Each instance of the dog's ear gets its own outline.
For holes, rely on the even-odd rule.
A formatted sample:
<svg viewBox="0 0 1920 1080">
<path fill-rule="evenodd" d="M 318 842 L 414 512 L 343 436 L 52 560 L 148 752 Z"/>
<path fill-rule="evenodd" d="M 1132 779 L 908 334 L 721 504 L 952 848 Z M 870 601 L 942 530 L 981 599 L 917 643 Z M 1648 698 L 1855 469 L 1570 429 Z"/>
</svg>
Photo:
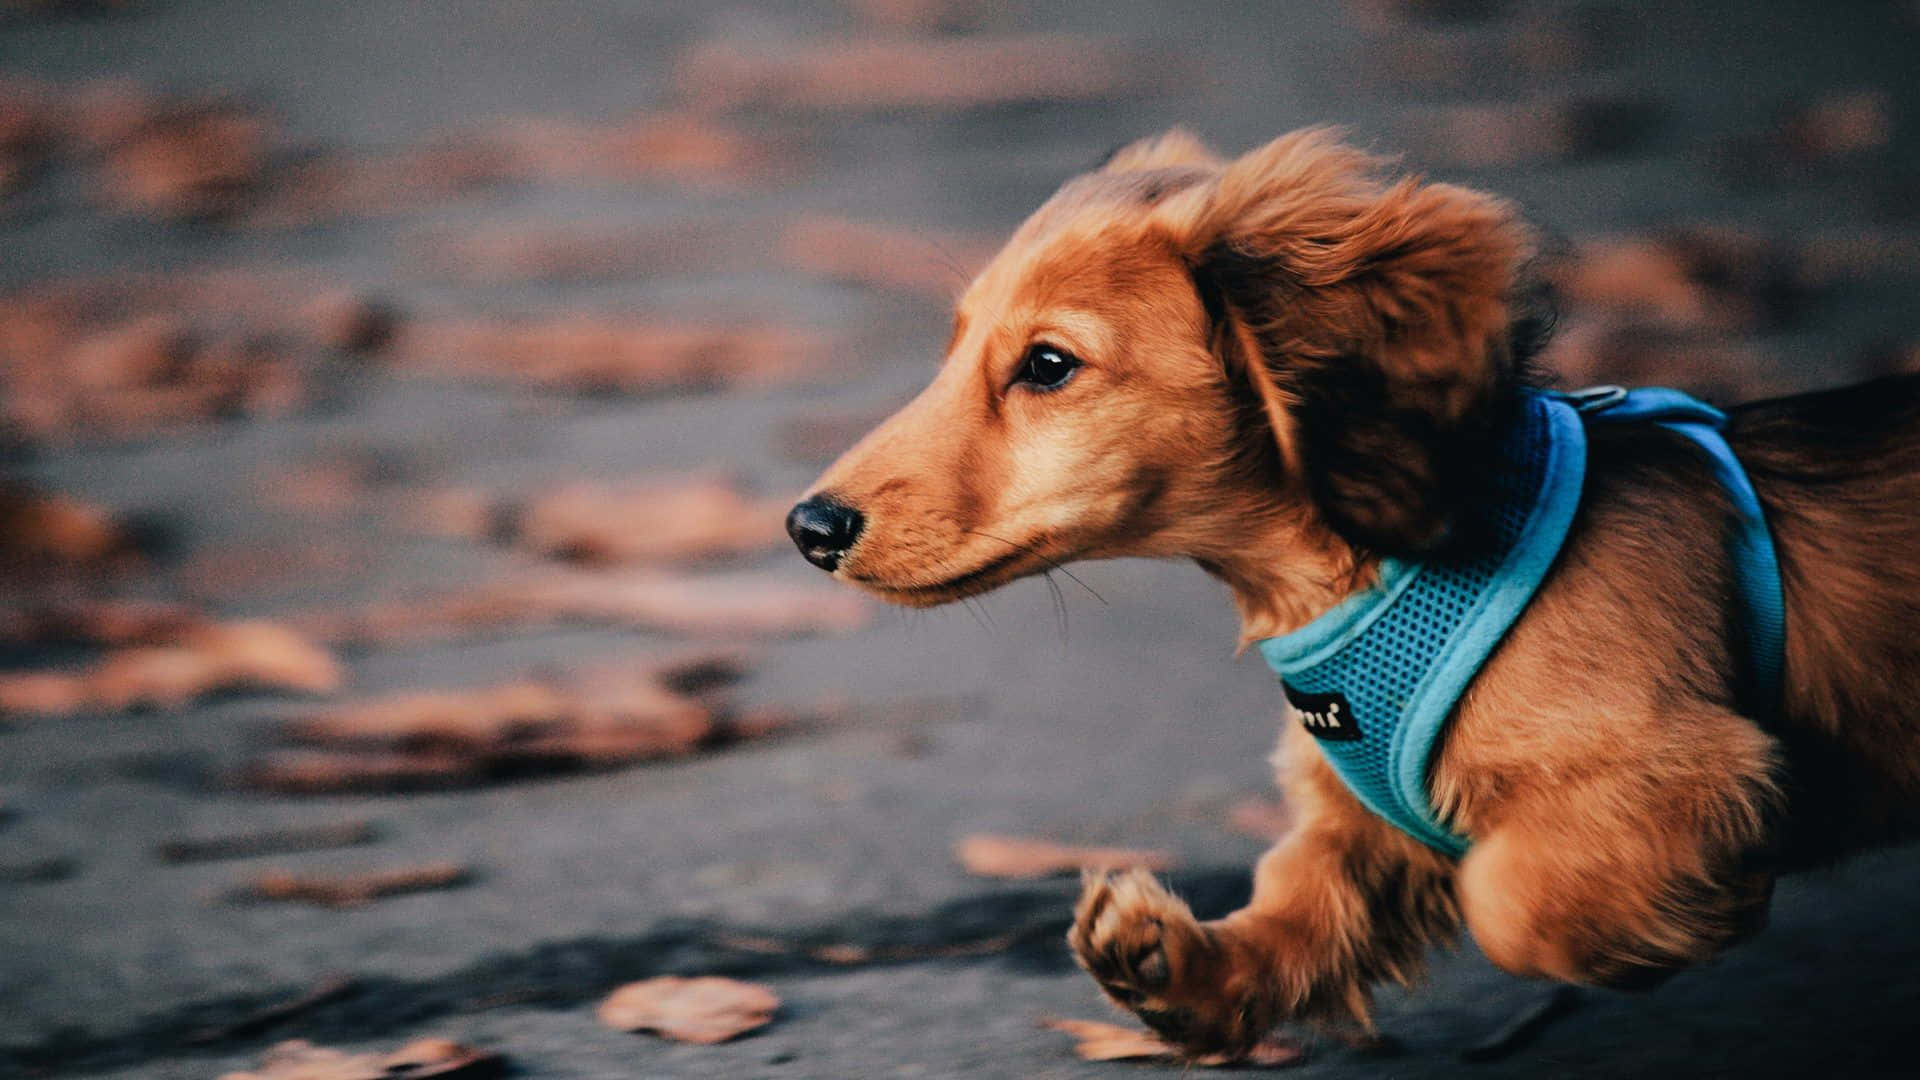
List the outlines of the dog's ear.
<svg viewBox="0 0 1920 1080">
<path fill-rule="evenodd" d="M 1487 465 L 1514 375 L 1509 340 L 1509 296 L 1530 241 L 1509 207 L 1495 198 L 1454 186 L 1382 179 L 1382 162 L 1342 144 L 1329 132 L 1314 130 L 1287 135 L 1225 166 L 1215 179 L 1171 195 L 1152 210 L 1150 220 L 1178 246 L 1217 322 L 1216 340 L 1262 404 L 1285 467 L 1301 477 L 1330 526 L 1351 542 L 1382 555 L 1419 555 L 1447 545 Z"/>
<path fill-rule="evenodd" d="M 1116 148 L 1100 164 L 1099 171 L 1109 173 L 1140 172 L 1164 169 L 1216 169 L 1224 165 L 1225 161 L 1202 143 L 1199 139 L 1183 128 L 1175 127 L 1159 135 L 1145 138 Z"/>
</svg>

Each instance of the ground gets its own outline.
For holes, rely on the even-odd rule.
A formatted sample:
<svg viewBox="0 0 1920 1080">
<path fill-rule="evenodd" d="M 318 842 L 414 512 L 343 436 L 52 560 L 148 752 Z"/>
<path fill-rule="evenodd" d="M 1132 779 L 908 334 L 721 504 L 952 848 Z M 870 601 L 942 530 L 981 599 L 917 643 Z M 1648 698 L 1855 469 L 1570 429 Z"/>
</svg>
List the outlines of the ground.
<svg viewBox="0 0 1920 1080">
<path fill-rule="evenodd" d="M 875 288 L 773 253 L 789 223 L 810 214 L 991 241 L 1070 175 L 1125 140 L 1181 123 L 1230 151 L 1304 124 L 1331 122 L 1437 176 L 1506 193 L 1561 244 L 1710 224 L 1737 230 L 1738 266 L 1709 287 L 1759 306 L 1709 327 L 1719 367 L 1703 375 L 1678 351 L 1560 353 L 1562 371 L 1742 391 L 1812 389 L 1914 361 L 1920 94 L 1912 4 L 1361 2 L 1325 4 L 614 3 L 149 0 L 100 14 L 0 3 L 0 73 L 63 88 L 108 76 L 183 95 L 218 90 L 271 114 L 270 156 L 383 154 L 525 116 L 589 126 L 684 106 L 767 149 L 758 163 L 578 177 L 550 161 L 532 175 L 363 214 L 351 206 L 290 227 L 101 212 L 82 169 L 58 166 L 0 206 L 0 289 L 131 269 L 188 275 L 219 266 L 288 268 L 390 303 L 402 319 L 569 314 L 792 326 L 825 340 L 824 374 L 791 383 L 640 395 L 577 393 L 368 364 L 352 367 L 314 408 L 131 437 L 27 437 L 9 448 L 3 475 L 169 523 L 174 571 L 211 552 L 336 552 L 207 600 L 219 614 L 281 617 L 493 577 L 520 565 L 493 545 L 412 534 L 357 515 L 316 522 L 260 494 L 275 478 L 340 453 L 387 455 L 432 483 L 524 492 L 573 478 L 623 479 L 720 466 L 772 497 L 799 492 L 821 463 L 780 436 L 795 419 L 877 416 L 927 380 L 948 327 L 943 285 Z M 665 763 L 416 794 L 267 795 L 222 781 L 313 702 L 231 694 L 185 709 L 0 720 L 0 847 L 10 868 L 61 859 L 46 880 L 0 880 L 0 1076 L 202 1077 L 249 1065 L 281 1037 L 374 1049 L 433 1034 L 504 1052 L 524 1076 L 1031 1077 L 1173 1074 L 1171 1066 L 1081 1063 L 1039 1017 L 1108 1015 L 1062 941 L 1077 882 L 995 883 L 968 875 L 950 854 L 959 836 L 992 831 L 1173 851 L 1175 884 L 1204 914 L 1233 905 L 1262 844 L 1225 827 L 1227 807 L 1267 788 L 1281 697 L 1256 658 L 1235 659 L 1228 598 L 1195 567 L 1125 561 L 1074 568 L 1088 588 L 1025 581 L 971 609 L 880 613 L 854 634 L 750 641 L 747 697 L 768 703 L 847 703 L 841 724 Z M 1905 1036 L 1920 1000 L 1919 862 L 1899 850 L 1783 884 L 1771 929 L 1724 960 L 1643 995 L 1596 994 L 1499 1062 L 1464 1066 L 1458 1054 L 1547 990 L 1496 972 L 1467 945 L 1414 992 L 1383 995 L 1380 1026 L 1402 1046 L 1391 1056 L 1319 1042 L 1297 1076 L 1911 1075 Z M 787 55 L 802 43 L 890 36 L 961 41 L 1049 32 L 1034 64 L 979 81 L 938 65 L 900 85 L 857 71 L 851 102 L 799 88 L 741 103 L 712 88 L 713 42 Z M 586 627 L 347 651 L 352 695 L 486 684 L 549 666 L 610 662 L 686 646 L 669 633 Z M 680 1045 L 602 1027 L 591 1007 L 613 985 L 652 974 L 703 971 L 764 980 L 786 1003 L 773 1026 L 717 1048 Z M 271 866 L 356 869 L 432 859 L 467 865 L 471 883 L 341 910 L 221 899 L 234 883 Z M 613 237 L 693 222 L 712 238 L 566 273 L 465 271 L 446 240 L 507 227 Z M 381 830 L 374 846 L 248 861 L 160 864 L 163 839 L 360 817 Z M 283 1020 L 219 1030 L 338 976 L 354 991 Z M 820 576 L 790 551 L 767 548 L 750 568 L 803 585 Z M 820 943 L 868 947 L 864 962 L 835 964 L 807 955 Z M 1830 146 L 1824 102 L 1866 129 Z M 48 661 L 31 647 L 4 654 L 12 667 Z"/>
</svg>

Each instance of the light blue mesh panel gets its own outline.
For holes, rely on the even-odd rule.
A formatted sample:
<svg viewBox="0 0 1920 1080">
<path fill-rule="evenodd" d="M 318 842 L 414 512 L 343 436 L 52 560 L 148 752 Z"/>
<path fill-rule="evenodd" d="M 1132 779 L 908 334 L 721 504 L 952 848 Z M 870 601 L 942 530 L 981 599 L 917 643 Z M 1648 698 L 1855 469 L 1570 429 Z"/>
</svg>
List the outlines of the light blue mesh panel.
<svg viewBox="0 0 1920 1080">
<path fill-rule="evenodd" d="M 1345 646 L 1309 666 L 1283 671 L 1286 683 L 1297 691 L 1345 696 L 1360 730 L 1358 741 L 1320 743 L 1323 750 L 1360 799 L 1384 817 L 1431 844 L 1458 851 L 1465 846 L 1433 821 L 1425 806 L 1415 818 L 1394 794 L 1395 732 L 1437 660 L 1467 627 L 1467 617 L 1505 566 L 1527 522 L 1543 484 L 1549 438 L 1549 402 L 1537 397 L 1528 400 L 1525 417 L 1503 451 L 1514 467 L 1494 473 L 1486 511 L 1491 517 L 1486 546 L 1472 559 L 1432 561 L 1410 568 L 1413 578 L 1396 599 L 1387 617 L 1377 618 Z"/>
</svg>

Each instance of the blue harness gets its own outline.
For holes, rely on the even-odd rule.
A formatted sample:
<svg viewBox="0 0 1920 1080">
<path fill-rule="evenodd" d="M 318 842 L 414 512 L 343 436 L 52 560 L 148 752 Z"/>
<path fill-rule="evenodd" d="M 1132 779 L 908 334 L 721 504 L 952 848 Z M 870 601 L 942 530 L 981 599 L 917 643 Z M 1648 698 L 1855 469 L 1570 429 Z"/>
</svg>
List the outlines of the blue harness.
<svg viewBox="0 0 1920 1080">
<path fill-rule="evenodd" d="M 1281 681 L 1289 701 L 1350 789 L 1370 809 L 1406 833 L 1442 852 L 1459 856 L 1468 844 L 1435 813 L 1427 789 L 1428 771 L 1443 728 L 1457 701 L 1541 584 L 1567 536 L 1582 491 L 1586 462 L 1585 423 L 1650 421 L 1684 435 L 1701 445 L 1732 501 L 1736 519 L 1728 537 L 1737 586 L 1744 600 L 1745 706 L 1756 717 L 1769 714 L 1777 702 L 1784 659 L 1784 604 L 1778 565 L 1759 499 L 1720 431 L 1726 415 L 1676 390 L 1600 387 L 1575 393 L 1531 392 L 1503 451 L 1510 466 L 1492 479 L 1490 540 L 1478 554 L 1420 563 L 1383 560 L 1377 584 L 1352 596 L 1297 631 L 1258 642 L 1258 649 Z"/>
</svg>

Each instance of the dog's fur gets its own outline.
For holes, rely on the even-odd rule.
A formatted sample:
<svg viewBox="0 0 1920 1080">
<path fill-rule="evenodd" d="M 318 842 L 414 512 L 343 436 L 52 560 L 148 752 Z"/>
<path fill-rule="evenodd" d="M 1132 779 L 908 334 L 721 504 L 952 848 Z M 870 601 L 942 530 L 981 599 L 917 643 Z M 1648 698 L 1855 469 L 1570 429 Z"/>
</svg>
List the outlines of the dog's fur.
<svg viewBox="0 0 1920 1080">
<path fill-rule="evenodd" d="M 1096 876 L 1086 884 L 1070 944 L 1110 996 L 1192 1051 L 1239 1050 L 1285 1018 L 1366 1025 L 1370 985 L 1417 975 L 1426 949 L 1467 927 L 1493 961 L 1514 972 L 1603 985 L 1638 986 L 1711 956 L 1762 923 L 1775 874 L 1913 833 L 1920 799 L 1920 381 L 1902 380 L 1737 408 L 1726 434 L 1760 494 L 1778 545 L 1788 611 L 1784 702 L 1768 726 L 1741 714 L 1735 692 L 1743 660 L 1726 548 L 1729 506 L 1695 446 L 1647 424 L 1593 427 L 1586 495 L 1562 554 L 1540 592 L 1459 703 L 1429 779 L 1434 804 L 1473 845 L 1457 863 L 1418 844 L 1361 807 L 1298 724 L 1287 726 L 1280 777 L 1299 824 L 1260 861 L 1249 905 L 1205 924 L 1147 875 Z M 1506 202 L 1458 187 L 1382 177 L 1382 164 L 1320 132 L 1294 133 L 1228 162 L 1179 131 L 1125 148 L 1098 170 L 1069 182 L 1022 226 L 961 299 L 946 363 L 929 388 L 830 467 L 814 490 L 862 512 L 867 525 L 834 572 L 891 601 L 924 606 L 969 596 L 1070 559 L 1139 555 L 1191 557 L 1231 587 L 1246 642 L 1292 630 L 1368 581 L 1382 556 L 1428 556 L 1474 540 L 1475 494 L 1541 333 L 1520 295 L 1533 241 Z M 1036 341 L 1072 352 L 1085 365 L 1058 391 L 1015 382 L 1016 365 Z"/>
</svg>

